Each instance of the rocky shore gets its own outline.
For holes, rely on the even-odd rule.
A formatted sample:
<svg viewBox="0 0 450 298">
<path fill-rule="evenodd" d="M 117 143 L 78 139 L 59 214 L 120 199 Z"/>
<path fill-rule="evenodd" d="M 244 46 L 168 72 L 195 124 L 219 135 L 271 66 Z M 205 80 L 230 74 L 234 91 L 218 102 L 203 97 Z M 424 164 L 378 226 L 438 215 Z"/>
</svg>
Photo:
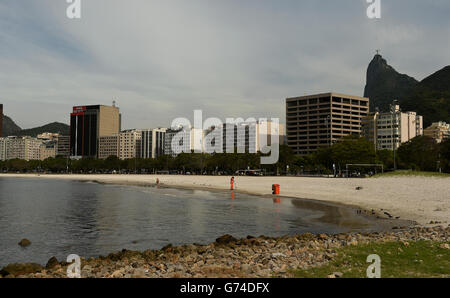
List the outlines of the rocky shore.
<svg viewBox="0 0 450 298">
<path fill-rule="evenodd" d="M 262 236 L 256 237 L 249 236 L 244 239 L 236 239 L 229 235 L 225 235 L 208 245 L 186 245 L 175 247 L 169 245 L 159 250 L 149 250 L 142 252 L 125 250 L 96 258 L 82 259 L 81 270 L 81 278 L 159 278 L 163 277 L 174 278 L 229 277 L 292 277 L 294 269 L 306 269 L 323 265 L 333 259 L 337 254 L 336 250 L 345 246 L 363 244 L 371 242 L 386 242 L 399 241 L 407 245 L 411 242 L 425 240 L 444 242 L 450 241 L 450 225 L 446 227 L 441 226 L 431 227 L 416 227 L 404 229 L 395 229 L 390 232 L 342 234 L 333 235 L 319 234 L 321 235 L 305 234 L 275 238 Z M 53 257 L 45 267 L 35 264 L 15 264 L 9 265 L 0 270 L 0 278 L 66 278 L 68 264 Z M 445 248 L 450 249 L 449 245 L 442 243 Z"/>
</svg>

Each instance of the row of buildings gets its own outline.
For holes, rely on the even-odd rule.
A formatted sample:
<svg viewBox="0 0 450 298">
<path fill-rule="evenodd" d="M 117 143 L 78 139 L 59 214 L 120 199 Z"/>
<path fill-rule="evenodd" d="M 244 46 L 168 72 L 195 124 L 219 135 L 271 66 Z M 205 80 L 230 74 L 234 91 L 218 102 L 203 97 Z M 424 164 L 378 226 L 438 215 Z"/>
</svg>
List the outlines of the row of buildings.
<svg viewBox="0 0 450 298">
<path fill-rule="evenodd" d="M 450 125 L 443 122 L 434 123 L 429 127 L 423 130 L 423 117 L 414 112 L 402 112 L 399 105 L 393 103 L 390 113 L 369 112 L 369 98 L 332 93 L 319 94 L 286 99 L 286 126 L 287 144 L 296 154 L 305 155 L 313 153 L 322 147 L 328 147 L 343 137 L 348 135 L 355 134 L 363 136 L 373 143 L 375 150 L 393 150 L 417 136 L 426 135 L 433 138 L 439 143 L 450 136 Z"/>
<path fill-rule="evenodd" d="M 218 133 L 221 137 L 216 141 L 223 152 L 234 152 L 235 147 L 244 146 L 239 152 L 258 153 L 261 149 L 261 144 L 270 145 L 270 122 L 241 123 L 231 126 L 223 125 L 205 130 L 190 127 L 121 130 L 121 113 L 113 102 L 112 106 L 99 105 L 83 106 L 74 106 L 70 117 L 70 136 L 46 133 L 33 138 L 12 136 L 0 138 L 0 160 L 18 159 L 31 160 L 44 160 L 50 157 L 62 156 L 76 158 L 88 157 L 105 159 L 113 155 L 121 159 L 140 158 L 156 158 L 164 154 L 174 156 L 181 152 L 208 152 L 203 141 L 210 133 Z M 424 135 L 430 136 L 438 142 L 450 137 L 450 125 L 443 122 L 434 123 L 429 127 L 423 130 L 423 117 L 413 112 L 402 112 L 399 105 L 393 104 L 389 113 L 369 112 L 369 98 L 333 93 L 324 93 L 286 99 L 286 129 L 280 124 L 278 140 L 281 145 L 285 142 L 297 155 L 307 155 L 315 152 L 320 148 L 331 146 L 345 136 L 355 134 L 363 136 L 373 143 L 375 150 L 393 150 L 417 136 Z M 3 105 L 0 104 L 0 136 L 2 135 Z M 262 133 L 263 128 L 266 129 L 267 134 Z M 173 143 L 175 137 L 180 138 Z M 264 143 L 261 138 L 267 138 Z"/>
<path fill-rule="evenodd" d="M 231 126 L 223 125 L 204 130 L 190 127 L 121 130 L 121 115 L 118 107 L 114 104 L 110 106 L 101 105 L 81 106 L 74 106 L 70 115 L 70 136 L 46 133 L 35 137 L 25 137 L 11 136 L 0 139 L 0 160 L 20 159 L 29 160 L 44 160 L 51 157 L 62 156 L 77 159 L 89 157 L 94 158 L 105 159 L 111 156 L 115 156 L 123 160 L 134 158 L 156 158 L 162 155 L 168 155 L 175 156 L 182 152 L 209 152 L 205 140 L 207 135 L 213 133 L 222 137 L 216 137 L 213 141 L 216 151 L 233 152 L 237 148 L 239 152 L 258 153 L 264 144 L 271 145 L 271 122 L 244 122 L 235 124 Z M 283 126 L 279 125 L 281 133 L 277 134 L 278 142 L 283 143 L 285 138 Z M 263 133 L 264 128 L 268 133 Z"/>
<path fill-rule="evenodd" d="M 44 160 L 48 158 L 59 156 L 65 157 L 69 156 L 69 137 L 57 134 L 45 133 L 34 137 L 25 136 L 23 137 L 12 136 L 0 138 L 0 160 L 22 159 L 27 161 L 32 160 Z"/>
<path fill-rule="evenodd" d="M 121 130 L 121 115 L 118 107 L 112 106 L 95 105 L 91 106 L 75 106 L 70 116 L 70 155 L 74 158 L 90 157 L 94 158 L 105 159 L 111 156 L 116 156 L 121 159 L 140 158 L 156 158 L 164 154 L 174 156 L 182 152 L 209 152 L 205 140 L 207 135 L 213 133 L 220 137 L 213 139 L 215 148 L 225 152 L 232 152 L 237 147 L 246 152 L 253 153 L 259 152 L 264 144 L 271 145 L 271 122 L 245 122 L 233 124 L 232 126 L 222 125 L 218 127 L 211 127 L 205 130 L 191 127 L 184 127 L 144 129 Z M 284 139 L 284 130 L 281 124 L 281 134 L 277 135 L 277 141 L 282 143 Z"/>
</svg>

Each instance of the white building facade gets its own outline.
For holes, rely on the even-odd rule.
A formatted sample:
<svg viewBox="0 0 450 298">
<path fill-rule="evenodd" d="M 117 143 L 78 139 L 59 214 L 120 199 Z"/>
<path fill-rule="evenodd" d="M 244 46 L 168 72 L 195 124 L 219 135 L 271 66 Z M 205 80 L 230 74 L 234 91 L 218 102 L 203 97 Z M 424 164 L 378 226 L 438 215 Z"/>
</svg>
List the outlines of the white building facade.
<svg viewBox="0 0 450 298">
<path fill-rule="evenodd" d="M 154 159 L 164 154 L 165 144 L 165 139 L 167 128 L 158 128 L 156 129 L 146 129 L 141 131 L 140 155 L 141 158 L 152 158 Z"/>
</svg>

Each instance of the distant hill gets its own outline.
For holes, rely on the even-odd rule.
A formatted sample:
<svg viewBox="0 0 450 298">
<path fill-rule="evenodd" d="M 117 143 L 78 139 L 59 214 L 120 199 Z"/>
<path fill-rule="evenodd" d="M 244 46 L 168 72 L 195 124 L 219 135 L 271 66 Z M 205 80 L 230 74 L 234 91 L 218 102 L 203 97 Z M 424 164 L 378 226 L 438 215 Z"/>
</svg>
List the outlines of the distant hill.
<svg viewBox="0 0 450 298">
<path fill-rule="evenodd" d="M 370 105 L 372 113 L 377 106 L 380 111 L 388 111 L 390 105 L 394 99 L 397 99 L 403 111 L 415 111 L 420 115 L 424 116 L 424 129 L 434 122 L 443 121 L 450 123 L 450 66 L 447 66 L 419 82 L 413 78 L 406 75 L 398 73 L 395 69 L 388 65 L 387 61 L 380 55 L 376 55 L 370 63 L 367 72 L 367 80 L 364 95 L 370 98 Z"/>
<path fill-rule="evenodd" d="M 4 115 L 3 120 L 3 128 L 2 137 L 10 136 L 11 135 L 15 135 L 22 130 L 21 129 L 9 116 Z"/>
<path fill-rule="evenodd" d="M 410 110 L 415 111 L 424 116 L 424 127 L 427 127 L 434 122 L 443 121 L 450 123 L 450 66 L 447 66 L 423 80 L 414 88 L 410 94 L 401 99 L 400 103 L 403 110 Z"/>
<path fill-rule="evenodd" d="M 39 134 L 46 132 L 55 133 L 59 133 L 64 135 L 68 135 L 70 127 L 66 124 L 57 122 L 55 122 L 39 127 L 27 129 L 22 129 L 8 116 L 4 115 L 3 124 L 3 137 L 10 136 L 30 136 L 35 137 Z"/>
<path fill-rule="evenodd" d="M 54 133 L 58 133 L 64 135 L 68 135 L 70 127 L 67 125 L 62 123 L 56 122 L 54 122 L 43 126 L 29 129 L 24 129 L 20 131 L 17 135 L 20 136 L 30 136 L 35 137 L 39 134 L 46 132 Z"/>
<path fill-rule="evenodd" d="M 370 63 L 367 70 L 366 87 L 365 85 L 364 96 L 370 98 L 370 110 L 374 112 L 377 107 L 382 112 L 389 111 L 389 107 L 393 100 L 399 100 L 411 92 L 414 87 L 418 84 L 417 80 L 405 74 L 400 74 L 391 66 L 387 62 L 382 56 L 377 54 Z"/>
</svg>

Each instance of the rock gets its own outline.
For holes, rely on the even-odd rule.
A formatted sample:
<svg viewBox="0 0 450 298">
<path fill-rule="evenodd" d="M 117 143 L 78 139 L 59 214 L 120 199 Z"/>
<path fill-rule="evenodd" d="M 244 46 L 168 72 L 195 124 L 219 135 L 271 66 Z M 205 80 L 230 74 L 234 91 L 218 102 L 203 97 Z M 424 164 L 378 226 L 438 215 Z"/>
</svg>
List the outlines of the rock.
<svg viewBox="0 0 450 298">
<path fill-rule="evenodd" d="M 343 277 L 343 273 L 339 272 L 334 272 L 333 275 L 337 278 L 342 278 Z"/>
<path fill-rule="evenodd" d="M 170 243 L 168 244 L 161 249 L 163 251 L 170 251 L 172 249 L 173 245 Z"/>
<path fill-rule="evenodd" d="M 248 273 L 251 269 L 250 265 L 248 264 L 242 264 L 241 266 L 241 270 L 246 273 Z"/>
<path fill-rule="evenodd" d="M 359 186 L 354 189 L 358 190 L 362 190 L 364 188 Z"/>
<path fill-rule="evenodd" d="M 19 263 L 17 264 L 11 264 L 7 266 L 0 270 L 0 275 L 5 276 L 12 275 L 16 277 L 22 275 L 39 272 L 44 269 L 41 265 L 33 263 Z"/>
<path fill-rule="evenodd" d="M 282 253 L 277 252 L 272 254 L 272 258 L 285 257 L 286 257 L 286 255 Z"/>
<path fill-rule="evenodd" d="M 390 218 L 394 217 L 393 216 L 387 212 L 385 210 L 384 214 Z"/>
<path fill-rule="evenodd" d="M 348 244 L 348 245 L 353 246 L 354 246 L 358 245 L 358 241 L 353 239 L 354 240 L 351 240 Z"/>
<path fill-rule="evenodd" d="M 146 274 L 144 273 L 146 273 L 144 269 L 136 269 L 133 274 L 132 277 L 135 278 L 145 278 L 146 276 Z"/>
<path fill-rule="evenodd" d="M 118 270 L 114 271 L 111 275 L 112 278 L 122 278 L 123 276 L 123 272 L 121 270 Z"/>
<path fill-rule="evenodd" d="M 50 269 L 58 265 L 59 265 L 59 263 L 56 257 L 54 257 L 54 256 L 50 258 L 47 263 L 45 267 L 46 269 Z"/>
<path fill-rule="evenodd" d="M 31 241 L 29 241 L 29 240 L 25 238 L 23 239 L 17 244 L 23 247 L 27 247 L 27 246 L 31 245 Z"/>
<path fill-rule="evenodd" d="M 440 248 L 446 249 L 450 249 L 450 245 L 446 243 L 442 244 L 441 243 Z"/>
<path fill-rule="evenodd" d="M 219 244 L 228 244 L 234 242 L 235 242 L 238 240 L 232 236 L 228 234 L 227 234 L 225 235 L 224 235 L 216 239 L 216 242 Z"/>
<path fill-rule="evenodd" d="M 319 239 L 324 240 L 328 239 L 329 238 L 328 235 L 324 234 L 319 234 L 318 238 L 319 236 Z"/>
</svg>

